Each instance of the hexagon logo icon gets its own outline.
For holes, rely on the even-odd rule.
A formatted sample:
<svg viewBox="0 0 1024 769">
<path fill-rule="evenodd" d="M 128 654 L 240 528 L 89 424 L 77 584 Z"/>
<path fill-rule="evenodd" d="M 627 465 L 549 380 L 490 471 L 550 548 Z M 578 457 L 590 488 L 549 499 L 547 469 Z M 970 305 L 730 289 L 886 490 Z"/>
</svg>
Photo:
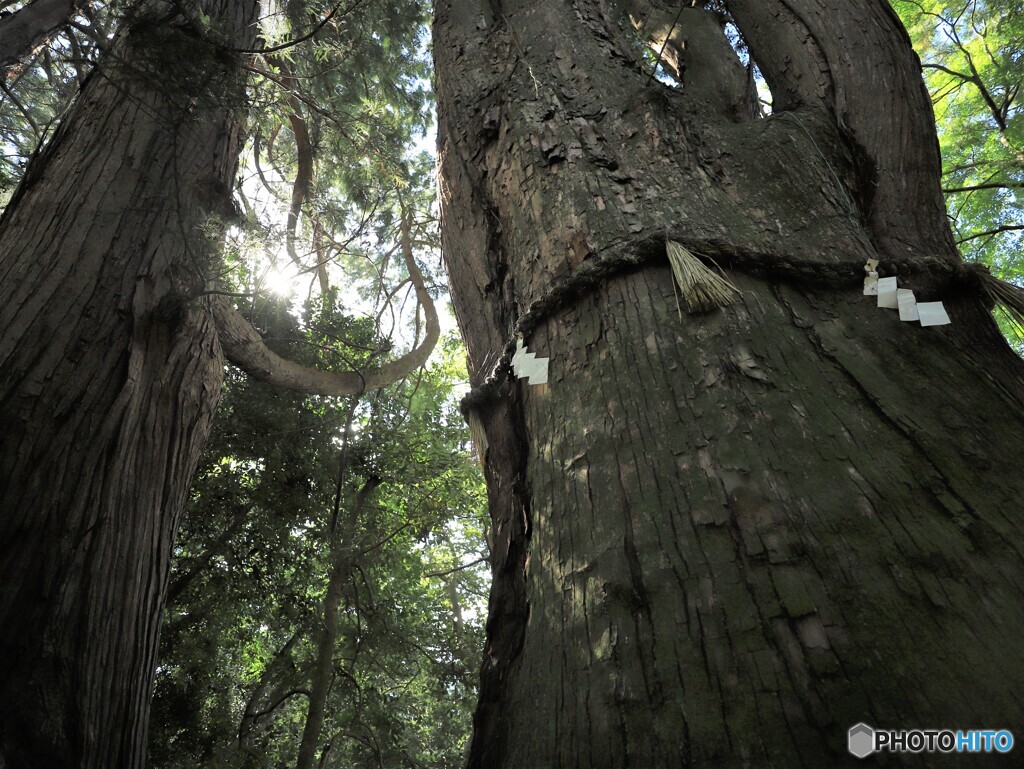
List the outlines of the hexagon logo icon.
<svg viewBox="0 0 1024 769">
<path fill-rule="evenodd" d="M 849 729 L 848 736 L 848 749 L 851 754 L 858 758 L 864 758 L 874 752 L 874 729 L 863 723 L 858 723 Z"/>
</svg>

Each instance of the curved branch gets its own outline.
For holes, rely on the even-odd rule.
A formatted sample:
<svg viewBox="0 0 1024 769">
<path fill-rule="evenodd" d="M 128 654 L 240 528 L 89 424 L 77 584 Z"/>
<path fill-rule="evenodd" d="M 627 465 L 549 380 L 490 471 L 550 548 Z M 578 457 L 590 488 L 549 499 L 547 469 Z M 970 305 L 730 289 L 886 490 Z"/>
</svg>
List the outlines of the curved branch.
<svg viewBox="0 0 1024 769">
<path fill-rule="evenodd" d="M 251 718 L 256 719 L 274 712 L 280 705 L 293 696 L 299 695 L 303 695 L 310 698 L 310 691 L 305 688 L 295 688 L 286 692 L 281 696 L 268 708 L 253 714 Z"/>
<path fill-rule="evenodd" d="M 290 125 L 296 146 L 297 160 L 297 170 L 292 189 L 286 227 L 286 248 L 290 258 L 300 269 L 304 269 L 305 265 L 297 253 L 295 244 L 298 222 L 303 205 L 308 195 L 312 179 L 312 153 L 306 120 L 301 116 L 298 101 L 293 98 L 288 101 L 293 110 L 289 117 Z M 326 287 L 322 287 L 326 293 Z"/>
<path fill-rule="evenodd" d="M 222 296 L 215 296 L 211 298 L 221 344 L 228 359 L 248 374 L 260 381 L 302 393 L 329 396 L 341 396 L 350 395 L 398 381 L 425 364 L 440 335 L 439 321 L 435 305 L 426 288 L 424 278 L 413 256 L 408 222 L 404 222 L 402 232 L 402 250 L 419 302 L 423 309 L 426 323 L 426 334 L 421 343 L 404 355 L 378 369 L 367 372 L 327 372 L 299 364 L 281 357 L 269 349 L 251 323 Z"/>
<path fill-rule="evenodd" d="M 44 134 L 37 122 L 33 117 L 31 111 L 17 98 L 16 94 L 9 89 L 6 83 L 0 77 L 0 89 L 3 93 L 20 112 L 22 116 L 32 129 L 37 143 L 41 142 Z"/>
<path fill-rule="evenodd" d="M 771 91 L 774 111 L 783 111 L 818 105 L 829 107 L 835 103 L 835 88 L 826 53 L 813 25 L 813 16 L 800 7 L 800 2 L 795 8 L 784 0 L 727 0 L 726 7 L 742 34 L 751 55 L 760 69 Z"/>
<path fill-rule="evenodd" d="M 276 45 L 262 48 L 241 48 L 218 44 L 223 49 L 233 53 L 250 54 L 267 54 L 293 48 L 317 35 L 320 31 L 338 15 L 341 8 L 342 3 L 338 2 L 329 13 L 305 34 Z M 356 0 L 341 14 L 340 18 L 344 18 L 361 4 L 362 0 Z"/>
<path fill-rule="evenodd" d="M 923 69 L 935 69 L 951 76 L 955 78 L 974 83 L 976 82 L 975 76 L 970 75 L 954 70 L 943 65 L 923 62 L 921 65 Z"/>
<path fill-rule="evenodd" d="M 483 556 L 474 560 L 469 563 L 460 565 L 456 567 L 441 571 L 429 572 L 423 574 L 424 577 L 442 577 L 451 575 L 451 574 L 465 570 L 486 562 L 489 560 L 489 556 Z"/>
<path fill-rule="evenodd" d="M 286 227 L 286 250 L 291 260 L 303 272 L 309 271 L 296 251 L 296 241 L 298 222 L 310 191 L 313 178 L 313 157 L 308 124 L 302 113 L 303 104 L 314 104 L 303 96 L 289 61 L 283 57 L 274 55 L 266 57 L 267 61 L 280 69 L 282 76 L 276 77 L 267 72 L 260 72 L 287 91 L 287 104 L 291 111 L 289 122 L 296 148 L 297 168 L 292 188 Z M 323 294 L 327 294 L 329 287 L 325 261 L 318 257 L 314 268 Z M 253 71 L 260 71 L 255 68 L 249 68 Z"/>
</svg>

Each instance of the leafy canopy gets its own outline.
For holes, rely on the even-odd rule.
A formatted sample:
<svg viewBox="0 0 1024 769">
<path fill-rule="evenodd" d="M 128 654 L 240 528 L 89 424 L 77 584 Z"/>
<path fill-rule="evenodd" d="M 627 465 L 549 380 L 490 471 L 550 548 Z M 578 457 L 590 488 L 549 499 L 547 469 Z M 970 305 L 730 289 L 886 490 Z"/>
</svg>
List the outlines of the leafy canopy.
<svg viewBox="0 0 1024 769">
<path fill-rule="evenodd" d="M 943 161 L 943 182 L 951 224 L 965 258 L 990 265 L 1001 277 L 1021 282 L 1024 266 L 1020 256 L 1021 232 L 1024 228 L 1024 112 L 1021 107 L 1024 84 L 1024 4 L 1019 0 L 961 0 L 953 3 L 940 0 L 893 0 L 892 5 L 902 18 L 922 62 L 926 83 L 932 96 Z"/>
</svg>

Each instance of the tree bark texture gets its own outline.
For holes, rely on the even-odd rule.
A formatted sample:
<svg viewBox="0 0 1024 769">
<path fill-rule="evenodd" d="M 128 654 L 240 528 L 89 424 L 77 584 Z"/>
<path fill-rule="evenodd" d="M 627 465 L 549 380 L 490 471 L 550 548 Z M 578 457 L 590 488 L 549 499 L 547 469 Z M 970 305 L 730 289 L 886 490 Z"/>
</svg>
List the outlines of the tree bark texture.
<svg viewBox="0 0 1024 769">
<path fill-rule="evenodd" d="M 481 385 L 525 312 L 542 308 L 525 339 L 528 349 L 551 360 L 549 385 L 505 380 L 494 399 L 472 406 L 486 433 L 494 576 L 470 767 L 834 767 L 860 765 L 846 751 L 846 730 L 859 721 L 892 728 L 1019 724 L 1024 667 L 1017 638 L 1024 623 L 1023 480 L 1017 469 L 1024 418 L 1022 369 L 974 292 L 940 277 L 958 259 L 942 215 L 936 140 L 913 53 L 893 16 L 877 0 L 736 2 L 735 17 L 778 94 L 792 91 L 769 119 L 745 120 L 700 88 L 669 89 L 642 70 L 619 17 L 592 0 L 546 3 L 445 0 L 435 18 L 443 247 L 474 384 Z M 655 259 L 667 236 L 719 261 L 742 294 L 732 308 L 679 317 L 668 262 Z M 946 305 L 953 325 L 923 329 L 861 295 L 859 269 L 869 257 L 900 266 L 900 284 Z M 596 286 L 572 281 L 599 262 L 640 255 L 642 266 L 612 271 Z M 553 306 L 545 298 L 559 285 L 580 286 Z M 918 754 L 914 766 L 947 765 Z M 888 111 L 865 113 L 874 98 Z M 844 20 L 829 30 L 820 19 Z"/>
<path fill-rule="evenodd" d="M 199 38 L 171 4 L 144 3 L 86 85 L 49 147 L 34 162 L 0 222 L 0 639 L 0 767 L 141 767 L 158 632 L 174 532 L 219 396 L 224 361 L 207 301 L 191 298 L 207 287 L 235 172 L 244 114 L 244 80 L 241 56 Z M 256 4 L 247 0 L 203 3 L 203 10 L 227 45 L 251 48 L 255 42 Z"/>
</svg>

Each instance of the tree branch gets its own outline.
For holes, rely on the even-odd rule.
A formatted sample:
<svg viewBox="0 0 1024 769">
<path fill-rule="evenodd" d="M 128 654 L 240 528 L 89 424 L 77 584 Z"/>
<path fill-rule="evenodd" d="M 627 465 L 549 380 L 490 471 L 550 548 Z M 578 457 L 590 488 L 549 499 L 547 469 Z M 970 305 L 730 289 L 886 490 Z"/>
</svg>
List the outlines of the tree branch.
<svg viewBox="0 0 1024 769">
<path fill-rule="evenodd" d="M 1024 225 L 1005 225 L 993 229 L 973 234 L 957 240 L 957 245 L 973 240 L 989 236 L 993 236 L 1005 232 L 1024 230 Z"/>
<path fill-rule="evenodd" d="M 52 34 L 65 25 L 85 0 L 35 0 L 7 17 L 0 18 L 0 71 L 4 71 L 29 55 Z"/>
<path fill-rule="evenodd" d="M 972 75 L 970 75 L 956 71 L 943 65 L 931 63 L 922 63 L 921 66 L 924 69 L 934 69 L 945 73 L 953 77 L 969 82 L 976 83 L 976 78 Z"/>
<path fill-rule="evenodd" d="M 987 107 L 998 128 L 999 140 L 1015 158 L 1019 164 L 1024 164 L 1024 154 L 1012 145 L 1007 134 L 1009 108 L 1019 89 L 1007 88 L 1004 94 L 1002 107 L 998 104 L 992 92 L 982 79 L 969 50 L 960 39 L 955 26 L 940 16 L 939 18 L 949 27 L 945 32 L 946 36 L 961 52 L 972 74 L 963 73 L 938 64 L 930 63 L 922 64 L 922 68 L 935 69 L 960 80 L 974 85 Z"/>
<path fill-rule="evenodd" d="M 253 719 L 259 718 L 273 712 L 290 697 L 298 695 L 303 695 L 310 698 L 310 691 L 305 688 L 295 688 L 286 692 L 280 697 L 267 709 L 252 714 Z"/>
<path fill-rule="evenodd" d="M 264 667 L 256 686 L 248 698 L 238 730 L 238 738 L 239 744 L 244 750 L 255 721 L 260 717 L 270 712 L 284 700 L 279 698 L 278 703 L 268 710 L 257 711 L 257 704 L 269 685 L 272 675 L 280 668 L 289 663 L 294 667 L 291 655 L 292 650 L 303 635 L 304 628 L 299 626 L 284 645 Z"/>
<path fill-rule="evenodd" d="M 219 555 L 227 543 L 238 531 L 245 522 L 252 510 L 251 506 L 240 511 L 236 512 L 228 527 L 217 537 L 212 545 L 200 556 L 193 563 L 187 571 L 176 578 L 169 588 L 166 601 L 167 605 L 173 605 L 181 594 L 201 572 L 207 569 L 214 556 Z"/>
<path fill-rule="evenodd" d="M 344 584 L 351 572 L 351 546 L 337 541 L 332 530 L 330 554 L 331 568 L 327 589 L 323 602 L 322 627 L 311 679 L 308 708 L 302 736 L 295 763 L 296 769 L 311 769 L 322 730 L 327 696 L 331 681 L 331 672 L 334 667 L 334 653 L 338 635 L 338 613 Z M 346 533 L 351 537 L 358 523 L 363 508 L 367 500 L 381 484 L 381 478 L 371 477 L 365 480 L 357 494 L 349 512 L 350 525 Z M 335 506 L 340 500 L 340 486 L 336 496 Z"/>
<path fill-rule="evenodd" d="M 970 192 L 989 189 L 1024 189 L 1024 182 L 1004 182 L 1002 183 L 989 183 L 967 186 L 943 188 L 943 193 L 950 194 L 955 193 Z"/>
<path fill-rule="evenodd" d="M 938 183 L 941 162 L 930 97 L 922 81 L 920 66 L 903 26 L 888 3 L 871 0 L 845 0 L 841 3 L 822 3 L 815 0 L 728 0 L 727 5 L 771 89 L 776 113 L 800 107 L 822 108 L 839 133 L 830 141 L 843 141 L 852 149 L 858 204 L 880 250 L 895 258 L 911 248 L 955 259 L 955 248 L 945 221 L 945 207 Z M 834 34 L 836 28 L 844 29 L 842 38 Z M 885 83 L 884 89 L 871 85 Z"/>
<path fill-rule="evenodd" d="M 252 324 L 223 297 L 214 296 L 211 300 L 221 343 L 228 359 L 255 379 L 298 392 L 328 396 L 343 396 L 386 385 L 401 379 L 425 364 L 440 335 L 439 321 L 434 303 L 426 288 L 424 278 L 413 256 L 410 230 L 411 224 L 404 220 L 401 238 L 403 255 L 426 321 L 426 334 L 421 343 L 404 355 L 373 371 L 328 372 L 305 366 L 283 358 L 269 349 Z"/>
<path fill-rule="evenodd" d="M 10 100 L 20 112 L 35 134 L 35 138 L 37 143 L 41 142 L 43 138 L 43 133 L 40 129 L 39 125 L 33 117 L 30 110 L 26 107 L 8 87 L 0 77 L 0 89 Z"/>
<path fill-rule="evenodd" d="M 313 156 L 307 123 L 302 114 L 302 105 L 298 96 L 296 81 L 288 61 L 280 56 L 267 57 L 281 69 L 283 76 L 278 82 L 288 93 L 288 105 L 292 111 L 289 118 L 291 128 L 296 147 L 297 163 L 296 174 L 292 189 L 286 229 L 286 247 L 290 258 L 301 270 L 306 268 L 297 254 L 295 244 L 298 222 L 303 206 L 308 198 L 313 177 Z M 318 260 L 316 271 L 322 293 L 326 295 L 329 290 L 326 266 Z"/>
<path fill-rule="evenodd" d="M 489 557 L 485 556 L 477 559 L 469 563 L 458 566 L 447 570 L 441 571 L 424 573 L 424 577 L 441 577 L 450 575 L 473 567 L 477 565 L 488 561 Z"/>
</svg>

